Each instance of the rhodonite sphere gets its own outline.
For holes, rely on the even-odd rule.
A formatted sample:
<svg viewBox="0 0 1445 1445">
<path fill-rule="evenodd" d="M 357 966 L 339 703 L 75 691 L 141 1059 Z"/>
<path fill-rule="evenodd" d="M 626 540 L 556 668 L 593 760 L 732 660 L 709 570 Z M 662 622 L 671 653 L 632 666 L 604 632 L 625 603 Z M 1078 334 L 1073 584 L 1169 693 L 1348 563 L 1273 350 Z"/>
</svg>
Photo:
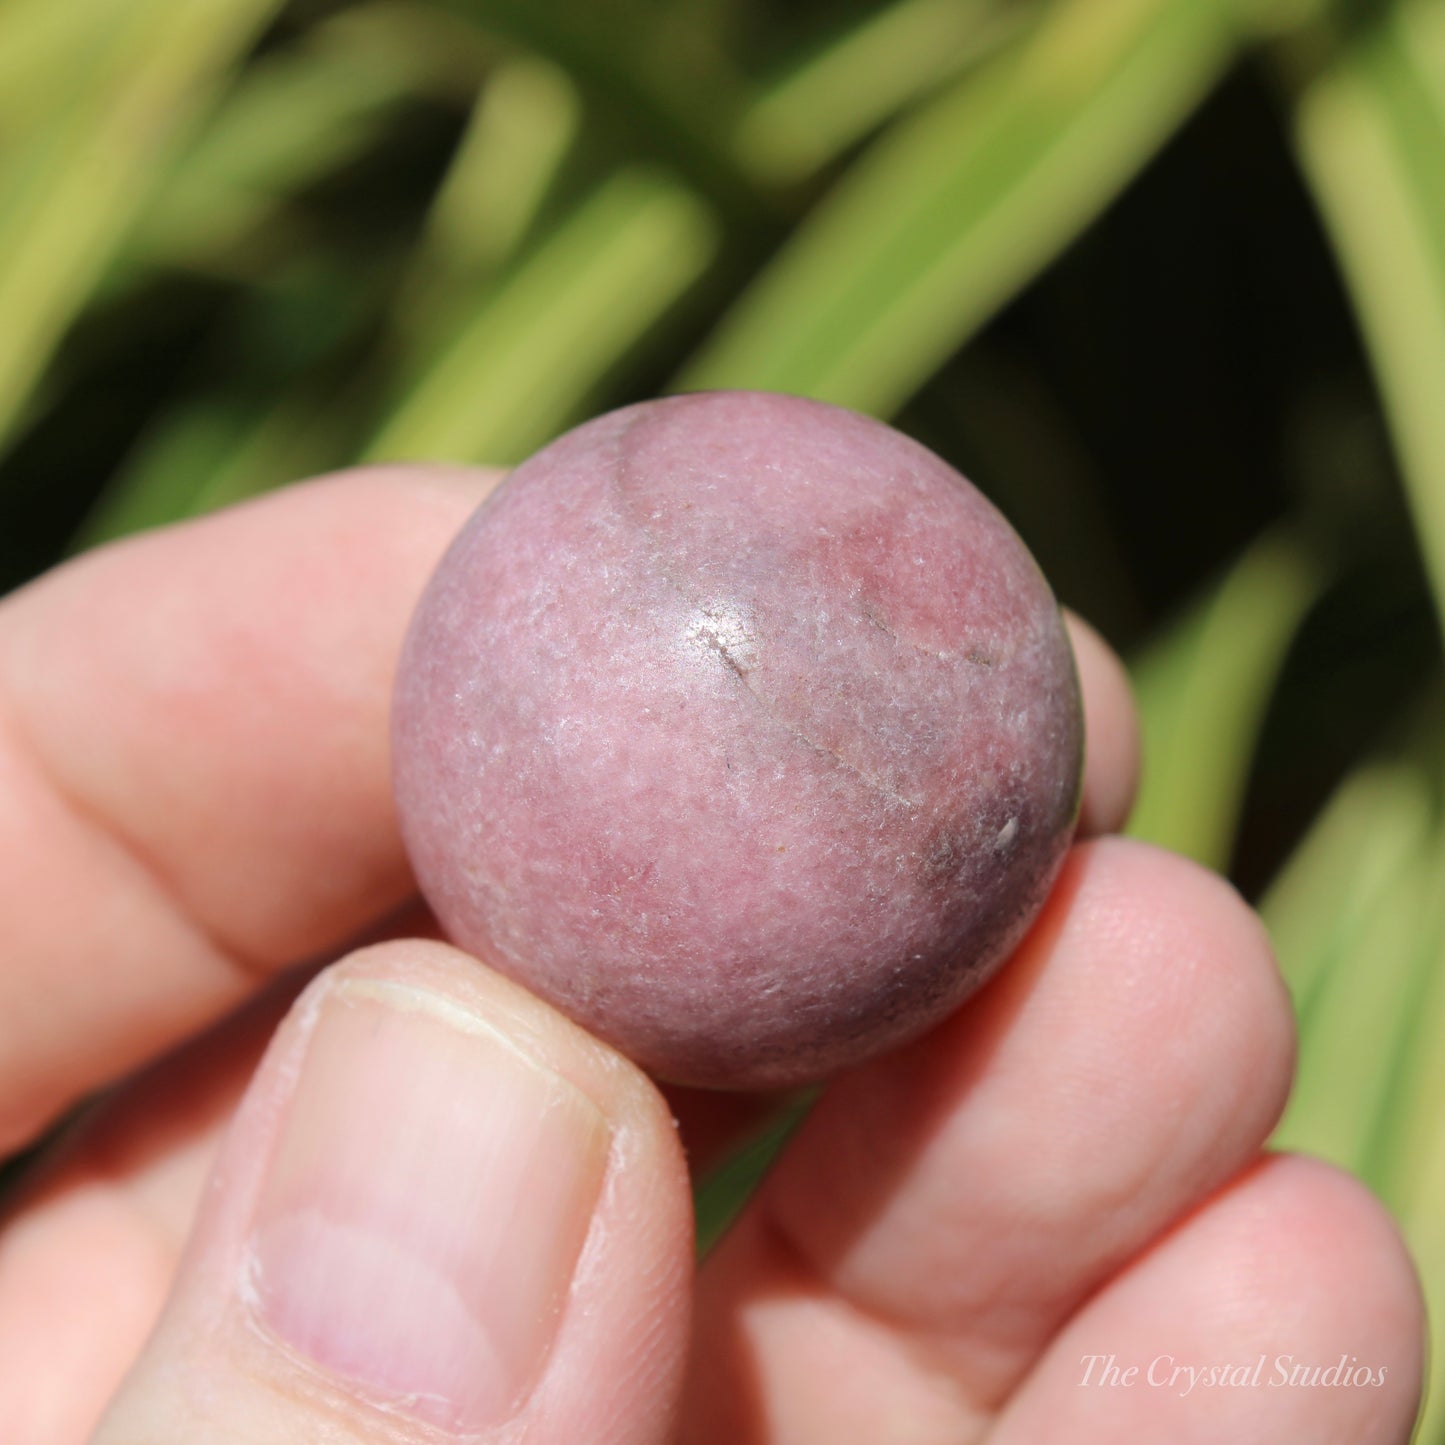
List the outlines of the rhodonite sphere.
<svg viewBox="0 0 1445 1445">
<path fill-rule="evenodd" d="M 1084 736 L 1074 663 L 1056 603 L 1035 562 L 995 507 L 935 454 L 882 423 L 821 403 L 761 393 L 702 393 L 631 406 L 579 426 L 518 467 L 464 527 L 425 590 L 402 652 L 393 713 L 395 789 L 405 839 L 422 891 L 451 937 L 668 1081 L 716 1087 L 769 1088 L 815 1080 L 918 1035 L 958 1005 L 1014 947 L 1044 901 L 1069 842 L 1079 799 Z"/>
</svg>

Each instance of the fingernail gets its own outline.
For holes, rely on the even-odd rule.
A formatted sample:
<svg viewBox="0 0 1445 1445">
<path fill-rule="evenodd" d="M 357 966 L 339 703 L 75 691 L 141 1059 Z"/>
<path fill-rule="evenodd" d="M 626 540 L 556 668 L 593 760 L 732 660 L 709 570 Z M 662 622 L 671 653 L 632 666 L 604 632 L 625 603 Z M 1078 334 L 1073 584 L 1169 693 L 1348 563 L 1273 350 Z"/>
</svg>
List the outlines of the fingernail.
<svg viewBox="0 0 1445 1445">
<path fill-rule="evenodd" d="M 289 1347 L 372 1402 L 456 1432 L 481 1431 L 513 1418 L 541 1371 L 598 1197 L 610 1142 L 604 1115 L 577 1087 L 534 1060 L 481 1018 L 439 994 L 393 982 L 345 980 L 322 1003 L 255 1217 L 248 1262 L 248 1294 L 263 1325 Z"/>
</svg>

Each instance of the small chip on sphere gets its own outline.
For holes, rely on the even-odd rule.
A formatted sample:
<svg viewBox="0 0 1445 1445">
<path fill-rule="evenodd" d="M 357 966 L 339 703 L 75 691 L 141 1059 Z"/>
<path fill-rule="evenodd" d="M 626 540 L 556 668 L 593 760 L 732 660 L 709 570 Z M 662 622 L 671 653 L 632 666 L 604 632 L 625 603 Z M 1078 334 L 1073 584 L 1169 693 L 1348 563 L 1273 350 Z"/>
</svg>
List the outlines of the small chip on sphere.
<svg viewBox="0 0 1445 1445">
<path fill-rule="evenodd" d="M 1035 562 L 994 507 L 933 453 L 881 423 L 820 403 L 763 393 L 706 393 L 646 403 L 607 414 L 565 435 L 517 469 L 462 530 L 425 592 L 404 647 L 394 707 L 395 786 L 405 838 L 423 892 L 454 941 L 531 988 L 664 1079 L 709 1087 L 768 1088 L 817 1079 L 922 1033 L 978 986 L 1020 938 L 1044 900 L 1069 841 L 1078 806 L 1083 740 L 1076 671 L 1056 604 Z"/>
</svg>

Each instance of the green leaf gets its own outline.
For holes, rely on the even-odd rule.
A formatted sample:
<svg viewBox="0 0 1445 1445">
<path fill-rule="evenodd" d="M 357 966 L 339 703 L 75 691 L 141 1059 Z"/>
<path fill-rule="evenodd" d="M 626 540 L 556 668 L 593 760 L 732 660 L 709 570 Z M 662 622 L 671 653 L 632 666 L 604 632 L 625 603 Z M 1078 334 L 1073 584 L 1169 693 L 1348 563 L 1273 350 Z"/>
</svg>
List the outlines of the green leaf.
<svg viewBox="0 0 1445 1445">
<path fill-rule="evenodd" d="M 1022 48 L 1011 50 L 877 141 L 787 243 L 678 378 L 680 388 L 745 386 L 807 394 L 883 415 L 894 411 L 969 336 L 1059 253 L 1121 189 L 1217 80 L 1233 54 L 1236 30 L 1227 6 L 1207 0 L 1068 0 L 1052 7 Z"/>
<path fill-rule="evenodd" d="M 474 104 L 469 125 L 428 212 L 422 235 L 407 263 L 407 273 L 391 316 L 401 357 L 397 366 L 401 387 L 409 389 L 441 352 L 453 344 L 496 276 L 520 249 L 577 137 L 582 118 L 580 97 L 564 72 L 536 57 L 524 56 L 502 62 L 494 69 Z"/>
<path fill-rule="evenodd" d="M 407 64 L 416 67 L 418 82 L 428 95 L 442 95 L 464 105 L 474 96 L 479 79 L 506 49 L 475 23 L 473 0 L 455 8 L 430 0 L 353 0 L 342 7 L 320 7 L 331 12 L 310 32 L 327 47 L 334 46 L 356 57 L 363 66 L 404 55 Z"/>
<path fill-rule="evenodd" d="M 146 434 L 98 498 L 69 548 L 75 552 L 137 531 L 205 513 L 281 485 L 343 465 L 348 457 L 345 437 L 339 434 L 333 409 L 306 387 L 279 399 L 245 400 L 227 393 L 209 394 L 174 407 Z"/>
<path fill-rule="evenodd" d="M 1376 1055 L 1377 1068 L 1388 1079 L 1388 1092 L 1369 1146 L 1364 1173 L 1388 1201 L 1408 1214 L 1429 1194 L 1433 1154 L 1445 1140 L 1445 1122 L 1440 1115 L 1445 1093 L 1445 1052 L 1440 1045 L 1445 1036 L 1445 835 L 1437 825 L 1436 833 L 1419 848 L 1416 856 L 1426 872 L 1428 892 L 1413 945 L 1418 959 L 1416 977 L 1405 1001 L 1406 1017 L 1399 1036 Z M 1373 977 L 1379 962 L 1361 950 L 1356 954 L 1356 967 Z"/>
<path fill-rule="evenodd" d="M 115 22 L 120 0 L 74 0 L 68 4 L 57 4 L 52 0 L 8 0 L 0 6 L 0 135 L 6 143 L 0 153 L 0 176 L 14 158 L 8 153 L 15 140 L 28 134 L 56 109 L 57 98 L 68 93 L 67 77 L 72 74 L 78 61 L 84 65 L 94 44 Z"/>
<path fill-rule="evenodd" d="M 1430 1312 L 1445 1308 L 1445 1135 L 1439 1108 L 1445 1093 L 1445 1054 L 1439 1048 L 1445 1022 L 1445 839 L 1432 780 L 1420 766 L 1391 763 L 1367 767 L 1343 784 L 1261 908 L 1276 937 L 1286 975 L 1295 984 L 1302 964 L 1310 985 L 1301 1023 L 1299 1063 L 1293 1098 L 1271 1144 L 1322 1156 L 1364 1177 L 1401 1222 L 1419 1266 Z M 1417 1439 L 1436 1440 L 1445 1426 L 1445 1413 L 1437 1392 Z M 1435 1370 L 1445 1368 L 1445 1343 L 1436 1335 L 1431 1346 Z"/>
<path fill-rule="evenodd" d="M 746 94 L 744 82 L 718 38 L 709 9 L 695 5 L 549 3 L 545 0 L 442 0 L 446 8 L 492 38 L 507 41 L 529 54 L 544 57 L 566 73 L 598 114 L 607 117 L 608 127 L 640 141 L 642 152 L 676 173 L 715 210 L 753 222 L 763 208 L 754 188 L 740 172 L 727 141 L 734 116 Z"/>
<path fill-rule="evenodd" d="M 257 255 L 257 233 L 282 202 L 353 159 L 378 137 L 399 106 L 425 87 L 430 56 L 398 45 L 383 53 L 352 42 L 349 28 L 321 26 L 300 45 L 273 54 L 248 69 L 176 161 L 140 221 L 129 249 L 133 261 L 224 269 L 240 258 L 253 267 L 265 259 Z"/>
<path fill-rule="evenodd" d="M 542 59 L 526 56 L 505 61 L 489 76 L 474 108 L 472 120 L 433 204 L 416 261 L 417 267 L 441 265 L 454 275 L 498 267 L 507 260 L 536 217 L 546 191 L 576 138 L 581 119 L 581 101 L 566 73 Z"/>
<path fill-rule="evenodd" d="M 148 434 L 94 504 L 70 546 L 74 552 L 144 529 L 158 526 L 192 514 L 206 479 L 219 471 L 240 444 L 251 419 L 249 410 L 233 399 L 221 395 L 178 408 Z"/>
<path fill-rule="evenodd" d="M 1142 785 L 1128 832 L 1220 869 L 1229 862 L 1240 807 L 1266 709 L 1288 646 L 1320 586 L 1319 572 L 1298 546 L 1288 538 L 1268 534 L 1249 548 L 1218 585 L 1137 661 L 1133 671 L 1142 724 L 1144 763 Z"/>
<path fill-rule="evenodd" d="M 349 463 L 364 432 L 354 359 L 358 341 L 374 324 L 381 294 L 390 295 L 389 276 L 313 253 L 247 289 L 219 324 L 197 369 L 200 376 L 151 422 L 108 481 L 72 542 L 73 550 L 147 527 L 197 514 L 290 481 Z"/>
<path fill-rule="evenodd" d="M 1445 1033 L 1445 951 L 1436 930 L 1432 976 L 1427 983 L 1416 1034 L 1415 1064 L 1400 1104 L 1404 1122 L 1395 1142 L 1395 1172 L 1387 1199 L 1402 1224 L 1422 1280 L 1428 1318 L 1436 1323 L 1430 1331 L 1427 1377 L 1432 1383 L 1416 1439 L 1438 1445 L 1445 1439 L 1445 1335 L 1438 1322 L 1445 1318 L 1445 1131 L 1441 1119 L 1441 1101 L 1445 1096 L 1445 1051 L 1439 1044 Z"/>
<path fill-rule="evenodd" d="M 1445 121 L 1445 19 L 1438 4 L 1407 3 L 1372 18 L 1349 45 L 1299 90 L 1293 124 L 1299 157 L 1351 291 L 1387 411 L 1437 609 L 1445 626 L 1445 387 Z"/>
<path fill-rule="evenodd" d="M 1310 1152 L 1361 1174 L 1378 1188 L 1383 1181 L 1379 1142 L 1388 1120 L 1396 1070 L 1440 949 L 1436 933 L 1439 861 L 1433 849 L 1408 854 L 1369 908 L 1353 948 L 1335 961 L 1319 984 L 1306 1027 L 1302 1028 L 1296 1084 L 1289 1106 L 1272 1142 L 1275 1147 Z"/>
<path fill-rule="evenodd" d="M 214 96 L 226 68 L 243 52 L 276 7 L 276 0 L 135 0 L 115 14 L 94 3 L 98 30 L 87 50 L 77 56 L 65 90 L 7 164 L 0 189 L 0 355 L 0 439 L 11 428 L 60 341 L 116 253 L 194 114 Z"/>
<path fill-rule="evenodd" d="M 696 1186 L 694 1193 L 696 1224 L 696 1251 L 700 1258 L 708 1254 L 738 1216 L 796 1129 L 801 1125 L 817 1096 L 817 1090 L 809 1090 L 787 1106 L 754 1138 L 746 1142 Z"/>
<path fill-rule="evenodd" d="M 1259 906 L 1300 1017 L 1307 1018 L 1321 983 L 1340 960 L 1358 951 L 1360 930 L 1408 859 L 1428 846 L 1431 818 L 1424 778 L 1416 768 L 1377 764 L 1361 768 L 1341 784 L 1262 898 Z"/>
<path fill-rule="evenodd" d="M 368 452 L 371 460 L 410 458 L 506 463 L 524 457 L 566 424 L 617 363 L 702 274 L 713 255 L 717 235 L 710 212 L 694 195 L 666 175 L 633 168 L 604 181 L 551 238 L 528 257 L 497 292 L 487 294 L 454 343 L 408 394 Z"/>
<path fill-rule="evenodd" d="M 1023 16 L 1018 7 L 1002 10 L 996 0 L 900 0 L 855 24 L 839 38 L 771 82 L 740 115 L 732 143 L 742 165 L 763 184 L 792 184 L 809 176 L 904 106 L 952 76 L 1015 31 Z"/>
</svg>

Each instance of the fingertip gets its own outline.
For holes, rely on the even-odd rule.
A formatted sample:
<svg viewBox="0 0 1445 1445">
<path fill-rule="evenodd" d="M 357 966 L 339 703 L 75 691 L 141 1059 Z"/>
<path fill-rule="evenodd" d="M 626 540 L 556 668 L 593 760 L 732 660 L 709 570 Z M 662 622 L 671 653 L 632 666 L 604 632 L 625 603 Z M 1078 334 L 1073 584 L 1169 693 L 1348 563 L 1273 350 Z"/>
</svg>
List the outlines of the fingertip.
<svg viewBox="0 0 1445 1445">
<path fill-rule="evenodd" d="M 1066 609 L 1063 616 L 1075 654 L 1084 706 L 1086 749 L 1083 792 L 1078 828 L 1081 837 L 1120 831 L 1128 818 L 1137 788 L 1140 757 L 1140 726 L 1128 675 L 1118 655 L 1092 626 Z"/>
<path fill-rule="evenodd" d="M 1411 1438 L 1419 1405 L 1424 1355 L 1424 1318 L 1415 1270 L 1390 1215 L 1359 1182 L 1331 1166 L 1302 1156 L 1259 1156 L 1160 1236 L 1074 1314 L 1017 1392 L 990 1437 L 1009 1442 L 1061 1438 L 1082 1442 L 1129 1439 L 1268 1441 L 1301 1440 L 1403 1445 Z"/>
<path fill-rule="evenodd" d="M 1332 1367 L 1346 1375 L 1335 1386 L 1356 1384 L 1368 1370 L 1371 1389 L 1353 1388 L 1350 1395 L 1373 1397 L 1369 1412 L 1373 1441 L 1409 1439 L 1425 1371 L 1426 1310 L 1419 1274 L 1399 1225 L 1379 1198 L 1357 1177 L 1326 1161 L 1303 1154 L 1273 1153 L 1260 1158 L 1161 1241 L 1157 1250 L 1166 1269 L 1191 1256 L 1209 1258 L 1210 1267 L 1197 1270 L 1194 1318 L 1218 1337 L 1260 1341 L 1275 1365 L 1312 1367 L 1317 1388 L 1330 1388 L 1320 1373 Z M 1153 1264 L 1147 1257 L 1140 1270 L 1146 1277 Z"/>
<path fill-rule="evenodd" d="M 1334 1216 L 1332 1257 L 1347 1257 L 1351 1267 L 1351 1291 L 1356 1297 L 1355 1316 L 1362 1321 L 1368 1337 L 1400 1341 L 1400 1371 L 1390 1387 L 1404 1438 L 1410 1436 L 1426 1379 L 1430 1325 L 1424 1286 L 1420 1270 L 1401 1224 L 1376 1194 L 1358 1178 L 1322 1160 L 1296 1154 L 1287 1159 L 1303 1181 L 1313 1178 L 1319 1199 L 1328 1200 Z"/>
<path fill-rule="evenodd" d="M 1325 1160 L 1302 1152 L 1266 1153 L 1252 1176 L 1245 1176 L 1240 1188 L 1253 1190 L 1239 1216 L 1238 1227 L 1244 1232 L 1259 1220 L 1273 1221 L 1276 1233 L 1262 1242 L 1254 1278 L 1262 1292 L 1274 1284 L 1288 1284 L 1294 1294 L 1327 1290 L 1335 1298 L 1354 1298 L 1351 1314 L 1362 1322 L 1375 1321 L 1365 1332 L 1395 1339 L 1421 1338 L 1425 1324 L 1425 1306 L 1419 1273 L 1400 1225 L 1381 1199 L 1359 1177 Z M 1319 1261 L 1330 1260 L 1332 1275 L 1326 1282 L 1319 1278 Z"/>
<path fill-rule="evenodd" d="M 1079 1008 L 1114 1009 L 1147 1007 L 1157 1019 L 1160 1037 L 1171 1037 L 1218 1073 L 1220 1091 L 1231 1086 L 1238 1095 L 1239 1119 L 1249 1118 L 1259 1144 L 1282 1115 L 1293 1079 L 1297 1044 L 1294 1011 L 1266 929 L 1257 913 L 1226 877 L 1190 859 L 1141 840 L 1113 836 L 1089 840 L 1074 849 L 1068 867 L 1076 885 L 1066 901 L 1073 950 L 1060 950 L 1055 957 L 1093 957 L 1092 977 L 1079 974 Z M 1105 957 L 1115 960 L 1112 970 L 1099 967 Z"/>
</svg>

